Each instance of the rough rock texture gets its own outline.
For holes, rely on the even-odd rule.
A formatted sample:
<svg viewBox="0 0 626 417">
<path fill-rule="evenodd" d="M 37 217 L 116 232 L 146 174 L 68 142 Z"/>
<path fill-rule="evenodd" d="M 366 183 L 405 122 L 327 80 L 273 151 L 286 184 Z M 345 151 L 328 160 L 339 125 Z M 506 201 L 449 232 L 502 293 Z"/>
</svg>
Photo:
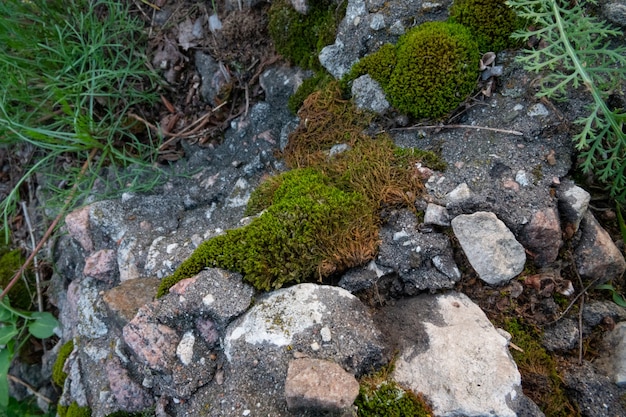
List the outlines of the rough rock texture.
<svg viewBox="0 0 626 417">
<path fill-rule="evenodd" d="M 623 394 L 611 380 L 606 376 L 598 372 L 591 363 L 584 361 L 582 366 L 572 365 L 565 370 L 564 377 L 564 383 L 581 412 L 586 417 L 595 417 L 618 416 L 626 415 L 626 409 L 621 403 L 621 397 Z"/>
<path fill-rule="evenodd" d="M 477 212 L 471 215 L 460 215 L 454 218 L 451 223 L 455 234 L 470 263 L 483 281 L 493 285 L 504 284 L 517 275 L 523 270 L 526 258 L 524 249 L 503 222 L 499 220 L 495 214 L 486 212 Z"/>
<path fill-rule="evenodd" d="M 521 235 L 521 240 L 525 248 L 529 251 L 534 254 L 533 259 L 536 266 L 543 267 L 552 263 L 557 259 L 562 243 L 562 233 L 557 210 L 554 208 L 545 208 L 534 213 L 530 222 L 524 228 Z"/>
<path fill-rule="evenodd" d="M 601 284 L 620 277 L 626 269 L 626 263 L 624 257 L 611 238 L 608 233 L 604 230 L 591 213 L 587 212 L 581 223 L 581 228 L 582 234 L 581 239 L 575 250 L 574 255 L 579 274 L 584 277 L 591 278 Z"/>
<path fill-rule="evenodd" d="M 311 408 L 324 411 L 338 412 L 351 406 L 359 393 L 359 384 L 352 374 L 348 373 L 335 363 L 323 360 L 303 358 L 292 360 L 289 364 L 285 385 L 285 395 L 288 408 L 295 411 L 301 409 Z"/>
<path fill-rule="evenodd" d="M 435 296 L 424 295 L 399 302 L 392 308 L 385 311 L 377 319 L 387 330 L 389 338 L 393 339 L 399 350 L 392 379 L 418 393 L 422 393 L 432 405 L 435 415 L 491 415 L 515 417 L 522 396 L 520 375 L 514 362 L 507 350 L 508 340 L 493 327 L 481 309 L 466 296 L 458 292 Z"/>
</svg>

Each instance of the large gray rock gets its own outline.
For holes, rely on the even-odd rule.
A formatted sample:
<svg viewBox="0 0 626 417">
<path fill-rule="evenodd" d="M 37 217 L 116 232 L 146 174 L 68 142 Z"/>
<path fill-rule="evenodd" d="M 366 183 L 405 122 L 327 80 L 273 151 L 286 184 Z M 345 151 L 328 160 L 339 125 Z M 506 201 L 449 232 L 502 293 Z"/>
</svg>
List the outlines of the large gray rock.
<svg viewBox="0 0 626 417">
<path fill-rule="evenodd" d="M 626 415 L 626 409 L 621 403 L 621 399 L 624 394 L 624 390 L 620 390 L 607 376 L 598 372 L 592 364 L 587 361 L 583 361 L 582 367 L 575 364 L 568 365 L 564 371 L 563 381 L 570 394 L 569 396 L 578 407 L 582 415 L 586 417 L 594 417 L 621 416 Z"/>
<path fill-rule="evenodd" d="M 377 317 L 377 321 L 397 347 L 399 351 L 392 376 L 395 381 L 417 393 L 422 393 L 432 406 L 435 416 L 454 416 L 458 415 L 516 417 L 519 410 L 526 402 L 521 391 L 521 379 L 516 365 L 508 351 L 508 340 L 494 328 L 480 308 L 465 295 L 458 293 L 450 293 L 435 296 L 425 295 L 400 301 L 394 306 L 386 309 Z M 536 410 L 529 415 L 543 415 Z"/>
<path fill-rule="evenodd" d="M 260 415 L 295 416 L 320 415 L 314 410 L 311 415 L 301 410 L 294 412 L 288 410 L 285 394 L 285 384 L 290 361 L 304 357 L 332 361 L 352 375 L 359 376 L 380 366 L 388 360 L 380 334 L 363 304 L 348 292 L 340 288 L 310 284 L 300 284 L 292 287 L 275 291 L 258 299 L 253 307 L 229 325 L 223 340 L 224 361 L 220 366 L 222 372 L 214 383 L 204 386 L 185 404 L 171 404 L 177 415 L 193 415 L 207 404 L 212 404 L 206 416 L 232 416 L 239 415 L 246 410 L 252 410 Z"/>
<path fill-rule="evenodd" d="M 478 212 L 471 215 L 461 215 L 454 218 L 451 223 L 454 232 L 470 263 L 483 281 L 493 285 L 504 284 L 523 271 L 526 257 L 524 249 L 504 223 L 493 213 L 483 212 Z"/>
</svg>

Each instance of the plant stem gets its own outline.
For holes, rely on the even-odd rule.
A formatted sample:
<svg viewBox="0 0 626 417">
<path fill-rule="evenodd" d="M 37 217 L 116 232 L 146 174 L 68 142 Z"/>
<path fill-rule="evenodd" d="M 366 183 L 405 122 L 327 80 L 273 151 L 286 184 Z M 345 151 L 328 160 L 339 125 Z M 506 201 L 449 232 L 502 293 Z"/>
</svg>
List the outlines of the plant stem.
<svg viewBox="0 0 626 417">
<path fill-rule="evenodd" d="M 70 206 L 78 188 L 79 182 L 78 180 L 84 175 L 91 161 L 95 156 L 98 149 L 94 147 L 82 167 L 77 180 L 74 184 L 67 197 L 64 204 L 59 213 L 49 227 L 44 235 L 25 262 L 15 274 L 9 283 L 0 295 L 0 303 L 6 295 L 19 279 L 33 260 L 35 256 L 53 233 L 68 207 Z"/>
</svg>

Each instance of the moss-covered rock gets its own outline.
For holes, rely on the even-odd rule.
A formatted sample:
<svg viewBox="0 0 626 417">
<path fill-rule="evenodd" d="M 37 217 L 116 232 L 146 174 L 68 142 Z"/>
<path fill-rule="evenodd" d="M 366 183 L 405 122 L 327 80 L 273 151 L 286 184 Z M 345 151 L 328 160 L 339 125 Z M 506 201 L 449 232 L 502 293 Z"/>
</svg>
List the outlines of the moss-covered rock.
<svg viewBox="0 0 626 417">
<path fill-rule="evenodd" d="M 269 11 L 269 31 L 278 52 L 294 64 L 304 68 L 318 70 L 321 66 L 317 57 L 322 48 L 327 45 L 334 43 L 337 25 L 343 17 L 342 11 L 330 0 L 320 0 L 309 3 L 310 7 L 306 15 L 301 14 L 293 8 L 288 0 L 274 0 Z"/>
<path fill-rule="evenodd" d="M 399 110 L 412 115 L 417 118 L 440 118 L 453 110 L 469 96 L 475 88 L 479 73 L 479 52 L 478 45 L 469 29 L 460 24 L 445 22 L 427 22 L 412 29 L 400 38 L 396 45 L 387 44 L 374 53 L 363 58 L 354 65 L 351 70 L 342 80 L 342 89 L 346 89 L 351 81 L 364 74 L 368 74 L 381 85 L 390 103 Z"/>
<path fill-rule="evenodd" d="M 497 52 L 504 49 L 516 46 L 520 42 L 509 37 L 513 32 L 521 27 L 523 21 L 518 17 L 513 9 L 508 6 L 506 0 L 455 0 L 450 9 L 450 21 L 462 24 L 470 28 L 474 33 L 478 42 L 480 51 L 484 53 L 490 51 Z"/>
<path fill-rule="evenodd" d="M 419 118 L 439 118 L 453 110 L 470 95 L 475 88 L 479 71 L 479 55 L 478 46 L 470 31 L 462 25 L 444 22 L 427 22 L 412 29 L 400 38 L 396 46 L 396 64 L 387 85 L 383 87 L 391 104 L 398 109 Z"/>
<path fill-rule="evenodd" d="M 61 417 L 91 417 L 92 413 L 91 409 L 88 407 L 83 407 L 79 406 L 75 401 L 71 405 L 67 406 L 57 406 L 57 414 Z"/>
<path fill-rule="evenodd" d="M 300 169 L 287 172 L 277 178 L 278 186 L 270 188 L 272 194 L 256 200 L 271 202 L 264 213 L 245 227 L 228 231 L 224 234 L 203 242 L 189 258 L 183 262 L 173 274 L 162 281 L 157 296 L 165 295 L 169 288 L 182 279 L 195 275 L 206 267 L 218 267 L 242 273 L 245 280 L 261 290 L 271 290 L 282 286 L 325 277 L 337 271 L 358 265 L 372 257 L 375 252 L 377 243 L 377 224 L 374 211 L 363 196 L 357 193 L 343 191 L 331 185 L 328 178 L 314 169 Z M 268 192 L 268 188 L 261 188 L 260 193 Z"/>
<path fill-rule="evenodd" d="M 74 345 L 73 340 L 70 339 L 60 348 L 59 353 L 53 365 L 52 374 L 52 380 L 58 387 L 63 387 L 67 377 L 67 373 L 63 371 L 64 366 L 67 359 L 74 349 Z"/>
</svg>

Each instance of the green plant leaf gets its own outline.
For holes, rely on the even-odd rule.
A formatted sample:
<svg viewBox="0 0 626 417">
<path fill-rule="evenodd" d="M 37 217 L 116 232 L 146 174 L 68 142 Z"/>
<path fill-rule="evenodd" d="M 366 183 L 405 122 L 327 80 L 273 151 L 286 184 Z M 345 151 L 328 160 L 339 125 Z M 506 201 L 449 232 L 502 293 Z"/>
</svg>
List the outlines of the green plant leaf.
<svg viewBox="0 0 626 417">
<path fill-rule="evenodd" d="M 9 398 L 8 381 L 7 376 L 10 365 L 13 358 L 13 354 L 12 349 L 8 348 L 0 350 L 0 410 L 5 409 L 8 405 Z"/>
<path fill-rule="evenodd" d="M 38 338 L 42 339 L 50 337 L 54 334 L 54 330 L 58 325 L 58 321 L 53 315 L 48 312 L 34 312 L 31 316 L 32 321 L 28 324 L 28 329 L 30 334 Z"/>
<path fill-rule="evenodd" d="M 0 345 L 7 345 L 19 332 L 16 327 L 15 323 L 11 323 L 9 324 L 5 324 L 5 326 L 4 327 L 0 327 Z"/>
<path fill-rule="evenodd" d="M 622 206 L 618 203 L 616 206 L 616 211 L 618 223 L 622 238 L 625 243 L 626 243 L 626 224 L 624 220 L 623 216 L 621 212 Z"/>
<path fill-rule="evenodd" d="M 612 296 L 614 303 L 622 307 L 626 307 L 626 301 L 623 296 L 615 291 L 616 292 L 613 292 Z"/>
</svg>

